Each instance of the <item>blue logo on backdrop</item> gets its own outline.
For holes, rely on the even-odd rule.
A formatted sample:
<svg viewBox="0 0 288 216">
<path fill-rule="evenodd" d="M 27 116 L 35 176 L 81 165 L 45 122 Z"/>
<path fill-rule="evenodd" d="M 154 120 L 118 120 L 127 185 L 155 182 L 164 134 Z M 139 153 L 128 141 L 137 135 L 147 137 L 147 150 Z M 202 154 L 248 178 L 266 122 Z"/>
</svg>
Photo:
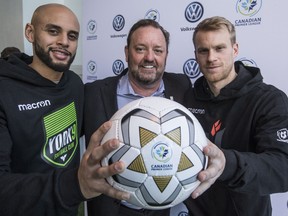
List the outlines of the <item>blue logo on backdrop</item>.
<svg viewBox="0 0 288 216">
<path fill-rule="evenodd" d="M 90 60 L 87 65 L 87 69 L 90 74 L 95 74 L 97 70 L 97 65 L 95 61 L 91 60 Z"/>
<path fill-rule="evenodd" d="M 155 9 L 150 9 L 145 15 L 145 19 L 149 19 L 159 22 L 160 20 L 160 16 L 159 12 Z"/>
<path fill-rule="evenodd" d="M 241 61 L 245 66 L 248 66 L 257 67 L 257 66 L 256 62 L 252 59 L 248 59 L 244 57 L 240 59 L 237 61 Z"/>
<path fill-rule="evenodd" d="M 94 34 L 96 32 L 97 28 L 97 24 L 95 20 L 90 20 L 87 25 L 87 29 L 90 34 Z"/>
<path fill-rule="evenodd" d="M 245 16 L 253 16 L 258 13 L 261 8 L 262 4 L 262 0 L 237 0 L 236 6 L 236 10 L 239 14 L 240 13 Z"/>
<path fill-rule="evenodd" d="M 87 64 L 88 75 L 87 76 L 87 80 L 91 80 L 93 81 L 97 79 L 96 73 L 97 69 L 97 65 L 95 61 L 94 60 L 90 60 Z"/>
<path fill-rule="evenodd" d="M 112 23 L 113 27 L 114 30 L 118 32 L 119 32 L 124 28 L 125 24 L 125 19 L 122 15 L 118 15 L 116 16 L 115 16 Z M 114 34 L 109 37 L 114 38 L 122 38 L 127 37 L 127 33 L 121 34 L 123 33 L 118 33 L 120 34 Z"/>
<path fill-rule="evenodd" d="M 121 15 L 117 15 L 113 20 L 113 27 L 115 31 L 120 31 L 124 28 L 125 24 L 125 20 L 123 16 Z"/>
<path fill-rule="evenodd" d="M 202 5 L 198 2 L 194 2 L 190 3 L 186 8 L 185 11 L 185 17 L 188 22 L 194 23 L 200 20 L 202 17 L 204 13 L 204 9 Z"/>
<path fill-rule="evenodd" d="M 195 59 L 189 59 L 184 63 L 183 68 L 183 72 L 190 78 L 196 78 L 200 75 L 200 71 L 199 66 Z"/>
<path fill-rule="evenodd" d="M 87 32 L 91 35 L 87 36 L 87 40 L 95 40 L 97 39 L 97 35 L 95 35 L 97 28 L 97 24 L 95 20 L 89 20 L 88 24 L 87 25 Z"/>
<path fill-rule="evenodd" d="M 124 69 L 124 65 L 123 61 L 122 61 L 118 59 L 114 61 L 112 66 L 112 70 L 115 75 L 117 75 L 121 74 L 121 73 Z"/>
<path fill-rule="evenodd" d="M 246 18 L 235 20 L 235 26 L 240 26 L 257 25 L 261 24 L 261 17 L 252 17 L 255 15 L 259 12 L 262 6 L 262 0 L 237 0 L 236 5 L 236 12 L 248 18 Z"/>
</svg>

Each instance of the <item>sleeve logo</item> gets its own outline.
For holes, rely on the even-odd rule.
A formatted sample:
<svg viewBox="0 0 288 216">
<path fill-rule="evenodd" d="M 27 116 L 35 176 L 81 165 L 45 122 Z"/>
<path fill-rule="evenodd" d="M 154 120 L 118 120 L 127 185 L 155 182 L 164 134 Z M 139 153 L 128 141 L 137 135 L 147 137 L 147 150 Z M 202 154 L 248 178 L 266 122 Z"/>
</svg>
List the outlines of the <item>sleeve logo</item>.
<svg viewBox="0 0 288 216">
<path fill-rule="evenodd" d="M 278 137 L 277 141 L 285 142 L 288 143 L 288 132 L 287 128 L 284 128 L 277 131 L 277 137 Z"/>
</svg>

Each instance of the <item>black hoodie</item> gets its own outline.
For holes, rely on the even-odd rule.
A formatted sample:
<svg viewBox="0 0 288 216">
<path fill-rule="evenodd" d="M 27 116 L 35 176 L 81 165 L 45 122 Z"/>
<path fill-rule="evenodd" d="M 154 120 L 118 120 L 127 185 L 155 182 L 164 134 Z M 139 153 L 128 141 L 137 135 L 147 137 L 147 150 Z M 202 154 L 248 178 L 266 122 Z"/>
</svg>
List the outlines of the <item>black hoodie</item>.
<svg viewBox="0 0 288 216">
<path fill-rule="evenodd" d="M 57 84 L 41 76 L 29 66 L 33 59 L 24 54 L 12 55 L 7 59 L 0 59 L 0 216 L 31 215 L 35 216 L 46 215 L 77 215 L 77 206 L 83 198 L 79 186 L 77 178 L 77 169 L 79 162 L 79 137 L 82 124 L 84 89 L 80 77 L 71 71 L 65 71 L 61 79 Z"/>
<path fill-rule="evenodd" d="M 222 89 L 217 97 L 212 94 L 204 77 L 199 78 L 195 83 L 194 88 L 187 94 L 186 98 L 187 106 L 190 110 L 198 119 L 210 140 L 223 150 L 226 158 L 226 165 L 223 173 L 211 188 L 195 200 L 190 199 L 186 201 L 188 207 L 192 216 L 266 216 L 271 215 L 271 211 L 270 194 L 288 191 L 288 102 L 287 97 L 283 92 L 272 86 L 263 83 L 259 68 L 245 66 L 241 63 L 236 61 L 235 66 L 237 74 L 236 79 Z"/>
</svg>

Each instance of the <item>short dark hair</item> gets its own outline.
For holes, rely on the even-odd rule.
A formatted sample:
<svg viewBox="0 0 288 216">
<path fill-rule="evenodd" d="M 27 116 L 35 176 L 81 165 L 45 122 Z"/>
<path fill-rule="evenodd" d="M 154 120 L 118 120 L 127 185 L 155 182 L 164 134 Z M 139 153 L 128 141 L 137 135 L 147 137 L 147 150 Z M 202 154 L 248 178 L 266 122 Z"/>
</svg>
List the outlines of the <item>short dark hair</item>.
<svg viewBox="0 0 288 216">
<path fill-rule="evenodd" d="M 169 32 L 164 29 L 158 22 L 151 19 L 141 19 L 132 26 L 129 32 L 127 39 L 127 47 L 129 47 L 131 40 L 131 38 L 134 32 L 138 29 L 142 27 L 152 26 L 153 27 L 161 30 L 164 36 L 166 42 L 167 50 L 168 51 L 169 42 L 170 38 L 170 36 Z"/>
<path fill-rule="evenodd" d="M 1 53 L 1 58 L 5 58 L 9 56 L 14 53 L 21 53 L 21 52 L 18 48 L 14 47 L 7 47 L 3 49 Z"/>
</svg>

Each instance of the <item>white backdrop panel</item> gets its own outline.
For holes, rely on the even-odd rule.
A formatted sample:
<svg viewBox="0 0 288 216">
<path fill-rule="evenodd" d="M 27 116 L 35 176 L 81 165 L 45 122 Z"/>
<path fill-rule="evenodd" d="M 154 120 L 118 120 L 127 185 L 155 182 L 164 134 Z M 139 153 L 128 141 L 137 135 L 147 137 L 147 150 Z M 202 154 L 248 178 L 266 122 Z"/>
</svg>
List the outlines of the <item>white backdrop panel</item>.
<svg viewBox="0 0 288 216">
<path fill-rule="evenodd" d="M 129 29 L 137 20 L 153 15 L 164 28 L 170 32 L 171 38 L 166 71 L 184 73 L 183 66 L 188 59 L 194 59 L 194 49 L 192 41 L 193 28 L 204 18 L 216 15 L 224 16 L 235 24 L 240 51 L 237 60 L 242 60 L 246 64 L 254 65 L 260 67 L 265 82 L 272 84 L 282 90 L 287 94 L 288 92 L 286 63 L 288 46 L 287 39 L 288 32 L 287 23 L 288 15 L 286 11 L 288 7 L 288 1 L 280 0 L 269 1 L 259 0 L 254 1 L 248 0 L 228 0 L 208 1 L 200 0 L 196 1 L 186 0 L 139 0 L 135 1 L 129 0 L 108 0 L 104 1 L 98 0 L 85 0 L 83 3 L 82 31 L 83 39 L 83 81 L 87 82 L 115 75 L 113 69 L 117 68 L 115 62 L 123 62 L 122 68 L 127 66 L 125 59 L 124 50 Z M 281 194 L 276 194 L 272 196 L 273 212 L 273 216 L 277 216 L 288 215 L 288 210 L 287 206 L 288 194 L 285 193 Z M 196 9 L 195 4 L 202 7 L 200 20 L 195 22 L 190 22 L 185 18 L 185 14 L 187 7 Z M 125 21 L 122 29 L 118 31 L 113 28 L 113 21 L 118 15 L 122 16 Z M 252 7 L 250 11 L 244 9 L 243 4 L 247 4 Z M 191 78 L 192 83 L 198 78 Z M 257 5 L 250 5 L 255 1 Z"/>
</svg>

